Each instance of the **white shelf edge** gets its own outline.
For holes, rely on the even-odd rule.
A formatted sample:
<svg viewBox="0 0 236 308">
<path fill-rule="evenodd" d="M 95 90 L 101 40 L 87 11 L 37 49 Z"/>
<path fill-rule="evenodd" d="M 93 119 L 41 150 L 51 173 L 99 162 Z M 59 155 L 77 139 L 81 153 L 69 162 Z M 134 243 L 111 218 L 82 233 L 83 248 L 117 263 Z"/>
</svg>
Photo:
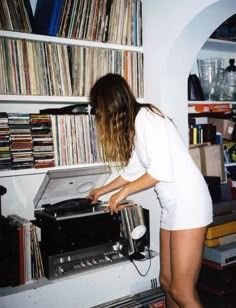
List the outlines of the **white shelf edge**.
<svg viewBox="0 0 236 308">
<path fill-rule="evenodd" d="M 84 96 L 85 97 L 71 96 L 53 96 L 33 95 L 0 95 L 0 102 L 5 102 L 3 101 L 10 102 L 14 102 L 35 103 L 39 102 L 44 103 L 42 102 L 48 103 L 46 102 L 66 103 L 89 102 L 89 98 Z"/>
<path fill-rule="evenodd" d="M 0 104 L 3 102 L 15 103 L 19 102 L 26 103 L 64 103 L 68 104 L 69 103 L 75 104 L 73 103 L 88 103 L 89 101 L 89 97 L 85 96 L 49 96 L 37 95 L 39 96 L 33 95 L 0 95 Z M 136 98 L 138 102 L 142 102 L 145 100 L 142 98 Z"/>
<path fill-rule="evenodd" d="M 115 44 L 99 42 L 74 39 L 58 37 L 50 36 L 20 32 L 1 30 L 0 31 L 0 36 L 8 38 L 21 39 L 37 41 L 55 43 L 59 44 L 72 45 L 82 46 L 89 47 L 106 48 L 108 49 L 123 50 L 139 52 L 143 52 L 143 48 L 141 47 L 126 45 Z"/>
<path fill-rule="evenodd" d="M 188 101 L 188 105 L 201 105 L 208 104 L 206 105 L 222 104 L 236 104 L 236 101 Z"/>
<path fill-rule="evenodd" d="M 232 162 L 230 163 L 224 163 L 224 165 L 225 167 L 229 167 L 236 166 L 236 162 Z"/>
<path fill-rule="evenodd" d="M 222 51 L 235 52 L 236 54 L 236 42 L 223 40 L 215 39 L 208 39 L 204 45 L 203 45 L 202 49 L 205 50 L 213 50 Z"/>
<path fill-rule="evenodd" d="M 85 163 L 76 165 L 72 165 L 58 166 L 47 168 L 32 168 L 28 169 L 12 170 L 6 170 L 0 171 L 0 178 L 6 177 L 19 176 L 26 176 L 30 175 L 43 174 L 47 173 L 47 171 L 52 170 L 72 169 L 79 168 L 84 168 L 94 166 L 94 167 L 108 165 L 108 163 L 104 163 L 103 162 L 99 163 Z"/>
</svg>

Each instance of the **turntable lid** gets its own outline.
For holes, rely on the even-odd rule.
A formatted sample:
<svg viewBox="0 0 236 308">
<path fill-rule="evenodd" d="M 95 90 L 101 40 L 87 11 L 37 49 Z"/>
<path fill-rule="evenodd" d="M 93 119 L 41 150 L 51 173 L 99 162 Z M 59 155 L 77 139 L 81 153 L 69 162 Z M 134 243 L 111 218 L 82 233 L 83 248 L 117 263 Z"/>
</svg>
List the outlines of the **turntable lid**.
<svg viewBox="0 0 236 308">
<path fill-rule="evenodd" d="M 34 205 L 37 209 L 41 208 L 43 204 L 53 204 L 65 200 L 76 198 L 82 198 L 87 196 L 92 189 L 102 186 L 111 174 L 111 169 L 109 165 L 99 165 L 101 166 L 84 167 L 72 168 L 56 170 L 49 170 L 46 174 L 40 187 L 34 199 Z"/>
</svg>

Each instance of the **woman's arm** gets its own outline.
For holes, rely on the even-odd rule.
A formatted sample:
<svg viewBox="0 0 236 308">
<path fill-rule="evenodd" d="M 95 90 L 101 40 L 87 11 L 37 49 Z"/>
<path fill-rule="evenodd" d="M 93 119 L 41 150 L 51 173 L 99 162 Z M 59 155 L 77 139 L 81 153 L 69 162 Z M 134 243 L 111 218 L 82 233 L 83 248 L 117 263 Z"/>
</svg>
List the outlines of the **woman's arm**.
<svg viewBox="0 0 236 308">
<path fill-rule="evenodd" d="M 111 196 L 111 197 L 108 202 L 108 205 L 112 215 L 114 211 L 116 214 L 118 211 L 118 203 L 125 199 L 127 196 L 131 194 L 151 187 L 157 184 L 159 181 L 154 178 L 153 178 L 150 174 L 146 173 L 139 178 L 131 182 L 128 182 L 124 185 L 122 187 L 118 192 Z"/>
<path fill-rule="evenodd" d="M 122 187 L 128 183 L 130 183 L 119 175 L 118 177 L 114 179 L 114 180 L 107 184 L 99 188 L 92 190 L 88 196 L 86 197 L 89 198 L 93 201 L 91 202 L 97 202 L 97 201 L 100 196 L 117 189 Z"/>
</svg>

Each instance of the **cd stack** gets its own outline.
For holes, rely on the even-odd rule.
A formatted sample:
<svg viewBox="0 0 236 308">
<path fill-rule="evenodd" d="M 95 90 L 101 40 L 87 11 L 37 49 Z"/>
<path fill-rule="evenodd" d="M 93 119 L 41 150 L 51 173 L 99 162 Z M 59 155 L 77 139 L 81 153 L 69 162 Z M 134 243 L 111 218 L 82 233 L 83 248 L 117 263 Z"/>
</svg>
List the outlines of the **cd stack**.
<svg viewBox="0 0 236 308">
<path fill-rule="evenodd" d="M 9 113 L 8 116 L 10 135 L 10 146 L 12 158 L 12 169 L 33 168 L 32 143 L 32 139 L 30 121 L 30 115 L 25 113 Z"/>
<path fill-rule="evenodd" d="M 9 132 L 8 117 L 7 113 L 0 113 L 0 170 L 6 170 L 11 169 L 11 156 L 10 147 Z"/>
<path fill-rule="evenodd" d="M 209 226 L 208 231 L 206 236 L 202 266 L 199 277 L 198 286 L 201 294 L 207 294 L 206 298 L 211 299 L 213 303 L 218 305 L 214 307 L 224 307 L 225 303 L 229 301 L 236 300 L 236 204 L 235 199 L 223 202 L 215 203 L 213 207 L 214 215 L 213 223 Z"/>
<path fill-rule="evenodd" d="M 51 116 L 46 114 L 31 114 L 31 125 L 33 145 L 33 150 L 34 166 L 35 168 L 54 167 L 54 157 L 53 144 L 52 129 Z"/>
</svg>

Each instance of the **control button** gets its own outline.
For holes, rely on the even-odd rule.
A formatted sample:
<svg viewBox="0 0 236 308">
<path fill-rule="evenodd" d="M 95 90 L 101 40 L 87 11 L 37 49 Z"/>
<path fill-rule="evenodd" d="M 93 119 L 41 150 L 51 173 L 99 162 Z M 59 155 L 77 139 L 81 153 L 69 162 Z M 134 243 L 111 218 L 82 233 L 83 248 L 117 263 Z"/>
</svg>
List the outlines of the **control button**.
<svg viewBox="0 0 236 308">
<path fill-rule="evenodd" d="M 105 261 L 110 262 L 112 260 L 107 256 L 105 256 Z"/>
<path fill-rule="evenodd" d="M 64 270 L 60 265 L 57 270 L 57 272 L 60 276 L 60 274 L 64 274 Z"/>
</svg>

